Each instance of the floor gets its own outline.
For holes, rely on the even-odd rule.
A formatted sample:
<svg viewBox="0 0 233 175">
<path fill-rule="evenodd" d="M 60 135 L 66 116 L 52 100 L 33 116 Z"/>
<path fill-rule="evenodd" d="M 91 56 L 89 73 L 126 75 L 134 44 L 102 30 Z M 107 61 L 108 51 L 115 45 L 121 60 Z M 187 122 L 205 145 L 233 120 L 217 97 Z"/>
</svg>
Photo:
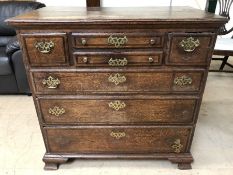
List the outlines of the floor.
<svg viewBox="0 0 233 175">
<path fill-rule="evenodd" d="M 210 70 L 218 70 L 220 68 L 222 61 L 215 60 L 213 61 L 212 59 L 210 66 Z M 233 68 L 232 68 L 229 66 L 225 65 L 224 67 L 224 71 L 229 71 L 233 72 Z M 232 65 L 233 65 L 233 57 L 229 57 L 227 62 Z M 223 58 L 223 56 L 212 56 L 215 58 Z"/>
<path fill-rule="evenodd" d="M 210 73 L 208 79 L 203 101 L 191 151 L 193 154 L 195 161 L 192 165 L 194 169 L 181 171 L 176 169 L 176 165 L 172 164 L 167 161 L 122 161 L 116 160 L 112 161 L 82 160 L 76 160 L 67 164 L 61 165 L 59 171 L 44 171 L 41 159 L 45 151 L 35 111 L 33 104 L 32 97 L 20 95 L 4 96 L 0 96 L 0 175 L 63 175 L 61 174 L 69 175 L 73 174 L 78 175 L 118 175 L 157 175 L 202 175 L 206 174 L 213 175 L 233 175 L 233 97 L 233 73 Z"/>
</svg>

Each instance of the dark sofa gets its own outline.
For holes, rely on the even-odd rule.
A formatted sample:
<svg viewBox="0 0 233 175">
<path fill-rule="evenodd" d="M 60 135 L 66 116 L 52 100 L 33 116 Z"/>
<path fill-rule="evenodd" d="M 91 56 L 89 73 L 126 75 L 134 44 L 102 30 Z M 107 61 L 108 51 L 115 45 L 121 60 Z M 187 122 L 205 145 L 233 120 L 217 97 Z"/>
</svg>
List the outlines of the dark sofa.
<svg viewBox="0 0 233 175">
<path fill-rule="evenodd" d="M 24 66 L 23 62 L 22 55 L 19 45 L 19 43 L 16 37 L 16 33 L 15 29 L 3 22 L 7 19 L 29 11 L 44 7 L 45 5 L 41 3 L 37 2 L 28 2 L 24 1 L 20 2 L 16 2 L 12 1 L 10 2 L 4 1 L 6 2 L 0 2 L 0 94 L 15 94 L 19 93 L 22 94 L 30 94 L 28 83 Z"/>
</svg>

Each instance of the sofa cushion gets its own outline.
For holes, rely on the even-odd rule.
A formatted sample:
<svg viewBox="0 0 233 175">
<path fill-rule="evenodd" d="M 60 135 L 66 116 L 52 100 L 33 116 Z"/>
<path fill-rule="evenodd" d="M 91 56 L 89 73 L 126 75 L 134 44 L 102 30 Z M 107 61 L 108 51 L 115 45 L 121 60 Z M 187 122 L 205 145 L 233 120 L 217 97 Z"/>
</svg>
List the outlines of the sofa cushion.
<svg viewBox="0 0 233 175">
<path fill-rule="evenodd" d="M 18 93 L 18 89 L 17 84 L 15 79 L 15 75 L 14 74 L 10 74 L 12 75 L 0 76 L 0 94 Z"/>
<path fill-rule="evenodd" d="M 15 37 L 13 36 L 0 36 L 0 47 L 4 47 L 3 46 L 5 47 L 9 42 L 11 40 Z"/>
<path fill-rule="evenodd" d="M 45 6 L 44 4 L 37 2 L 31 2 L 23 1 L 19 2 L 11 1 L 12 2 L 6 1 L 2 1 L 4 2 L 0 2 L 0 35 L 3 36 L 11 35 L 11 36 L 16 34 L 15 29 L 4 22 L 6 19 L 17 16 L 17 15 L 31 11 Z"/>
<path fill-rule="evenodd" d="M 13 72 L 10 60 L 6 54 L 5 50 L 7 49 L 4 47 L 0 47 L 0 76 L 3 75 L 8 75 L 13 73 Z"/>
</svg>

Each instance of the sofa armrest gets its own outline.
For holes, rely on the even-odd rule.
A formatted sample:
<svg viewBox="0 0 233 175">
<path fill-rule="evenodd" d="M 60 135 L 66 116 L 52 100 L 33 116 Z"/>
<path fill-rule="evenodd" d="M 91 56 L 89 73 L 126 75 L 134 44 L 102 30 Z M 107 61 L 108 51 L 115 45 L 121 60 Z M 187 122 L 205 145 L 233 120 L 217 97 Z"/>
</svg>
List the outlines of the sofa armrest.
<svg viewBox="0 0 233 175">
<path fill-rule="evenodd" d="M 24 66 L 22 54 L 21 50 L 20 50 L 13 52 L 13 53 L 11 57 L 11 60 L 13 67 L 18 88 L 20 93 L 25 93 L 29 94 L 30 92 L 29 86 L 26 74 L 25 66 Z"/>
<path fill-rule="evenodd" d="M 10 40 L 6 46 L 6 52 L 7 56 L 11 58 L 13 53 L 19 50 L 20 50 L 20 45 L 18 40 L 16 36 L 14 37 Z"/>
</svg>

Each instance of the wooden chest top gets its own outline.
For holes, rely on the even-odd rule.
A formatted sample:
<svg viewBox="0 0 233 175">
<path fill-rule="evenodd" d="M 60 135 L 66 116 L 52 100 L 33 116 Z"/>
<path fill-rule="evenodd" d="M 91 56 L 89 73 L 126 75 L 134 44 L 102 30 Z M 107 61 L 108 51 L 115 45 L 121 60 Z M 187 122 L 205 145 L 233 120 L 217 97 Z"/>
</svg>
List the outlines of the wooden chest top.
<svg viewBox="0 0 233 175">
<path fill-rule="evenodd" d="M 112 8 L 108 7 L 93 7 L 89 8 L 79 7 L 46 7 L 41 9 L 31 12 L 12 18 L 8 21 L 12 24 L 18 26 L 23 26 L 28 22 L 32 26 L 40 24 L 41 25 L 67 23 L 65 24 L 80 23 L 108 24 L 111 22 L 111 24 L 120 24 L 126 22 L 130 24 L 139 24 L 154 23 L 158 24 L 165 23 L 171 24 L 172 23 L 186 23 L 191 21 L 197 23 L 225 23 L 228 19 L 211 13 L 207 13 L 201 10 L 196 9 L 189 7 L 139 7 L 135 8 L 123 7 L 116 7 Z"/>
</svg>

